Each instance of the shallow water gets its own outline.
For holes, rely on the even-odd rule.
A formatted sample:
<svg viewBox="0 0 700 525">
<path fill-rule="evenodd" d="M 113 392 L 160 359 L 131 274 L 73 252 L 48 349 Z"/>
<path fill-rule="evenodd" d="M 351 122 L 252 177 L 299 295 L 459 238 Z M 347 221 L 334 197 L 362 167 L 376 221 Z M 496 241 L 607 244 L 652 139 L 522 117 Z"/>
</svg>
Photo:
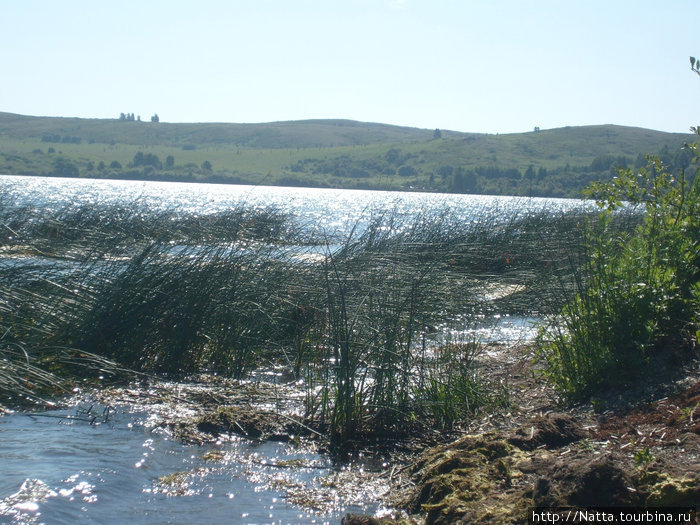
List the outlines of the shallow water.
<svg viewBox="0 0 700 525">
<path fill-rule="evenodd" d="M 509 343 L 514 344 L 534 340 L 537 334 L 538 327 L 542 320 L 538 318 L 513 315 L 505 315 L 496 314 L 487 316 L 474 322 L 465 322 L 463 326 L 453 327 L 439 327 L 439 336 L 435 338 L 438 344 L 454 341 L 478 341 L 482 343 Z"/>
<path fill-rule="evenodd" d="M 370 493 L 360 494 L 365 503 L 359 505 L 322 486 L 339 473 L 327 459 L 282 443 L 255 443 L 237 438 L 206 446 L 188 446 L 172 439 L 166 432 L 152 426 L 147 415 L 121 408 L 109 413 L 106 422 L 99 407 L 86 416 L 86 404 L 82 409 L 58 410 L 35 414 L 12 414 L 0 418 L 0 441 L 2 448 L 0 486 L 0 522 L 5 523 L 197 523 L 281 524 L 337 523 L 346 512 L 373 512 L 378 508 Z M 321 513 L 295 504 L 305 499 L 320 508 Z M 99 417 L 90 425 L 91 414 Z"/>
</svg>

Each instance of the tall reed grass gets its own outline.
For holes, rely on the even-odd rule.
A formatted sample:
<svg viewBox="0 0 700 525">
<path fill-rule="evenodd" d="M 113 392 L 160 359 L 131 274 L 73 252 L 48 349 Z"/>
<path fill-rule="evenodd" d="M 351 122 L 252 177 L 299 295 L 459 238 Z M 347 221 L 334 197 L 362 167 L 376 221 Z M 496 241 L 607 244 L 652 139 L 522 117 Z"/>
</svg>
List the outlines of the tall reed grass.
<svg viewBox="0 0 700 525">
<path fill-rule="evenodd" d="M 555 275 L 564 280 L 565 261 L 578 239 L 581 214 L 484 214 L 482 220 L 461 217 L 448 209 L 406 217 L 394 210 L 378 211 L 343 236 L 335 232 L 319 235 L 317 230 L 291 220 L 278 210 L 242 206 L 219 214 L 196 216 L 171 211 L 155 213 L 137 204 L 99 208 L 69 207 L 48 212 L 0 202 L 0 222 L 3 226 L 0 266 L 0 310 L 4 341 L 34 347 L 75 348 L 138 370 L 175 375 L 203 370 L 243 378 L 263 362 L 282 363 L 307 386 L 307 416 L 337 444 L 346 444 L 362 437 L 396 435 L 424 426 L 448 427 L 487 404 L 502 400 L 501 392 L 490 387 L 477 370 L 479 342 L 467 339 L 442 346 L 434 340 L 435 332 L 450 323 L 483 316 L 495 310 L 521 314 L 542 314 L 556 307 L 554 298 L 545 302 Z M 492 293 L 503 287 L 510 293 Z"/>
</svg>

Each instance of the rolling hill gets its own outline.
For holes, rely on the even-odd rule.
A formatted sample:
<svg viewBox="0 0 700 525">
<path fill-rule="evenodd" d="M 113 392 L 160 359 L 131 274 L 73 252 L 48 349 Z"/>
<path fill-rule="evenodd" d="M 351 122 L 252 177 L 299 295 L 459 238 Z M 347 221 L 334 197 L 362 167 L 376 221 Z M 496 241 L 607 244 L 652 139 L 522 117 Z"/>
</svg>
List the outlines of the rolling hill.
<svg viewBox="0 0 700 525">
<path fill-rule="evenodd" d="M 0 173 L 18 174 L 286 185 L 330 187 L 437 191 L 523 195 L 576 196 L 588 182 L 612 176 L 616 167 L 641 163 L 643 153 L 660 154 L 673 167 L 687 165 L 688 155 L 679 149 L 695 135 L 666 133 L 647 129 L 608 125 L 573 127 L 500 135 L 421 129 L 346 120 L 311 120 L 254 124 L 141 122 L 137 120 L 36 117 L 0 112 Z"/>
</svg>

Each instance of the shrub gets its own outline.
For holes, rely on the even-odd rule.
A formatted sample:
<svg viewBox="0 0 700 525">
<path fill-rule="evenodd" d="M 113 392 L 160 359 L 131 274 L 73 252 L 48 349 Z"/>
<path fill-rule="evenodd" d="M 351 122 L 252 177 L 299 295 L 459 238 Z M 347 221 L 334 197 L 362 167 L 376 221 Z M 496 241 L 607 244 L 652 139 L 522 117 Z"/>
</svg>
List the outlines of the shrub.
<svg viewBox="0 0 700 525">
<path fill-rule="evenodd" d="M 677 364 L 687 350 L 697 344 L 698 311 L 700 304 L 700 177 L 689 183 L 683 171 L 676 180 L 658 158 L 649 157 L 647 166 L 636 172 L 631 169 L 618 169 L 616 178 L 609 182 L 590 184 L 587 195 L 594 197 L 602 210 L 597 223 L 588 223 L 582 261 L 576 281 L 576 292 L 553 324 L 540 332 L 540 355 L 547 362 L 547 375 L 565 397 L 579 401 L 606 389 L 616 389 L 654 373 L 657 365 Z M 643 219 L 635 229 L 626 232 L 614 230 L 612 224 L 619 211 L 629 207 L 643 211 Z M 697 144 L 692 147 L 697 157 Z"/>
<path fill-rule="evenodd" d="M 417 174 L 417 170 L 414 167 L 405 165 L 400 167 L 399 167 L 397 172 L 399 176 L 406 177 L 410 176 L 414 176 Z"/>
</svg>

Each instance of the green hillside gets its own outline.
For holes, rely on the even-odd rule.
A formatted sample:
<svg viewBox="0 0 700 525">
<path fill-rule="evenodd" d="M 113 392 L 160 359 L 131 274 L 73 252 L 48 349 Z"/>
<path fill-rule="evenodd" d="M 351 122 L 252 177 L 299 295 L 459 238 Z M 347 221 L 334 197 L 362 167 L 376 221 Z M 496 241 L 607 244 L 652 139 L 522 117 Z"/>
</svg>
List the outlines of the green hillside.
<svg viewBox="0 0 700 525">
<path fill-rule="evenodd" d="M 0 134 L 23 139 L 40 138 L 51 135 L 80 138 L 83 142 L 118 143 L 141 146 L 157 146 L 180 147 L 184 145 L 212 146 L 221 145 L 255 148 L 291 148 L 328 147 L 380 143 L 429 140 L 434 130 L 428 130 L 346 120 L 313 120 L 250 124 L 218 123 L 159 123 L 113 119 L 96 119 L 33 117 L 0 112 Z M 464 134 L 447 132 L 451 136 L 463 136 Z"/>
<path fill-rule="evenodd" d="M 494 135 L 420 129 L 344 120 L 315 120 L 251 124 L 227 124 L 223 123 L 177 124 L 132 120 L 35 117 L 0 112 L 0 173 L 19 174 L 287 185 L 325 187 L 416 190 L 521 195 L 576 196 L 589 181 L 610 178 L 616 166 L 640 163 L 642 154 L 659 153 L 672 167 L 683 167 L 691 157 L 679 148 L 694 137 L 689 134 L 673 134 L 644 129 L 610 125 L 571 127 L 514 134 Z"/>
</svg>

